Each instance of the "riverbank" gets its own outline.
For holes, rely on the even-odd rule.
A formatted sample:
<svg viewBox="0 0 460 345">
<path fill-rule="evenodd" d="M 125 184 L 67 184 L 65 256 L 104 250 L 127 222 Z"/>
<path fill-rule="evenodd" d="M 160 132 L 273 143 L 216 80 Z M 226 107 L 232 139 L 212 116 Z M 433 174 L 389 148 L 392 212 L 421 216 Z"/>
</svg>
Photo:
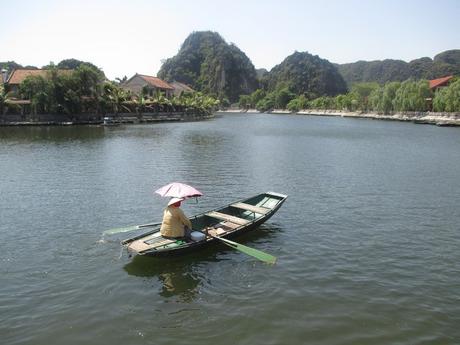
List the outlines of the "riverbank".
<svg viewBox="0 0 460 345">
<path fill-rule="evenodd" d="M 441 126 L 460 126 L 460 113 L 446 113 L 424 112 L 410 112 L 386 114 L 380 114 L 376 112 L 369 112 L 365 113 L 361 112 L 355 112 L 331 110 L 303 110 L 296 113 L 302 115 L 331 116 L 335 116 L 357 118 L 364 118 L 380 120 L 401 121 L 407 121 L 420 124 L 429 124 Z"/>
<path fill-rule="evenodd" d="M 408 112 L 400 113 L 382 114 L 375 112 L 355 112 L 335 110 L 309 109 L 303 110 L 296 112 L 292 112 L 288 110 L 280 109 L 275 109 L 271 111 L 267 111 L 267 113 L 274 114 L 292 114 L 318 116 L 332 116 L 358 118 L 363 118 L 379 120 L 402 121 L 407 121 L 420 124 L 430 124 L 440 126 L 460 126 L 460 113 L 448 113 L 426 112 Z M 233 110 L 222 111 L 226 113 L 261 113 L 254 109 L 245 110 L 243 109 L 231 109 Z"/>
<path fill-rule="evenodd" d="M 166 112 L 164 113 L 146 113 L 140 114 L 126 113 L 99 115 L 88 114 L 72 115 L 65 115 L 43 114 L 33 116 L 11 115 L 6 115 L 0 116 L 0 126 L 55 126 L 78 125 L 100 125 L 104 124 L 104 118 L 109 118 L 110 125 L 117 124 L 129 124 L 144 123 L 167 122 L 194 121 L 206 120 L 214 117 L 214 113 L 204 114 L 181 112 Z"/>
</svg>

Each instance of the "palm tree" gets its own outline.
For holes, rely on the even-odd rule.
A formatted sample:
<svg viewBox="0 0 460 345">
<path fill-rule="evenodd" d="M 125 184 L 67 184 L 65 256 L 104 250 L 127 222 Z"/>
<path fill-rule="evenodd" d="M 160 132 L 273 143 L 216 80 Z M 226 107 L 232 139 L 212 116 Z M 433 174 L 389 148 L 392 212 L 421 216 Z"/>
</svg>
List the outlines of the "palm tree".
<svg viewBox="0 0 460 345">
<path fill-rule="evenodd" d="M 104 85 L 103 98 L 105 102 L 112 111 L 116 117 L 121 110 L 125 110 L 127 112 L 131 112 L 130 108 L 126 106 L 126 103 L 129 99 L 129 94 L 123 89 L 113 84 L 109 83 L 105 83 Z"/>
<path fill-rule="evenodd" d="M 154 103 L 155 103 L 159 106 L 162 111 L 168 110 L 172 105 L 172 103 L 165 95 L 158 91 L 157 91 L 152 99 Z"/>
</svg>

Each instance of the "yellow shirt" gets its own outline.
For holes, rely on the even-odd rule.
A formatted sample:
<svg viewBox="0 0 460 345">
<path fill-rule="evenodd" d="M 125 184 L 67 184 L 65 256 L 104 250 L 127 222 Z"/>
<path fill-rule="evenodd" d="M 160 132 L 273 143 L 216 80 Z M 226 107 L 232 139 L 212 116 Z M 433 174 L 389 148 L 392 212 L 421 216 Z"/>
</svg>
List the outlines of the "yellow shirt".
<svg viewBox="0 0 460 345">
<path fill-rule="evenodd" d="M 160 231 L 163 236 L 174 237 L 183 237 L 185 233 L 184 230 L 184 226 L 188 226 L 191 230 L 192 226 L 190 220 L 186 217 L 183 211 L 179 207 L 169 206 L 164 210 L 162 225 Z"/>
</svg>

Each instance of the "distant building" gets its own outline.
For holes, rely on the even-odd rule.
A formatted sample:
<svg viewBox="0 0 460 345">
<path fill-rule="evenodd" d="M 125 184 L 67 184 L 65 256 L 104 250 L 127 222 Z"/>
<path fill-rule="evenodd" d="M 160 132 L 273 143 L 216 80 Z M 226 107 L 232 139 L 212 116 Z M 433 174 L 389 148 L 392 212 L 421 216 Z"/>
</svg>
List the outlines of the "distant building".
<svg viewBox="0 0 460 345">
<path fill-rule="evenodd" d="M 446 87 L 448 86 L 453 77 L 452 75 L 448 76 L 431 80 L 429 80 L 429 88 L 433 95 L 434 95 L 435 91 L 441 88 Z M 434 98 L 430 97 L 425 99 L 429 111 L 433 111 L 433 99 Z"/>
<path fill-rule="evenodd" d="M 429 80 L 429 87 L 431 91 L 434 91 L 439 88 L 448 86 L 448 85 L 453 77 L 451 74 L 450 76 L 448 76 L 432 80 Z"/>
<path fill-rule="evenodd" d="M 136 73 L 136 74 L 125 82 L 120 85 L 123 88 L 130 91 L 135 94 L 140 94 L 145 90 L 149 96 L 153 96 L 155 93 L 159 92 L 163 93 L 167 97 L 171 97 L 173 93 L 174 89 L 170 84 L 156 77 L 144 75 L 141 75 Z"/>
<path fill-rule="evenodd" d="M 176 81 L 172 81 L 174 82 L 168 83 L 174 88 L 173 93 L 177 97 L 184 93 L 191 93 L 195 91 L 189 86 L 185 84 Z"/>
<path fill-rule="evenodd" d="M 32 76 L 40 76 L 46 79 L 49 75 L 50 70 L 44 69 L 15 69 L 8 77 L 5 83 L 6 89 L 7 90 L 12 92 L 17 93 L 19 86 L 27 77 Z M 61 75 L 64 74 L 72 74 L 73 70 L 60 69 L 56 72 Z"/>
</svg>

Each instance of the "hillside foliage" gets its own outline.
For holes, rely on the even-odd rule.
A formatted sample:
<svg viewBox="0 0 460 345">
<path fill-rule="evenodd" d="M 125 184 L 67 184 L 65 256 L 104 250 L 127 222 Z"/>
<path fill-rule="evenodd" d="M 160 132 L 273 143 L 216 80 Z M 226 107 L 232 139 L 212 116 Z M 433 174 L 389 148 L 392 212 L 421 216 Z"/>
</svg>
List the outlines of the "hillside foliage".
<svg viewBox="0 0 460 345">
<path fill-rule="evenodd" d="M 272 68 L 269 73 L 264 76 L 262 83 L 269 92 L 286 88 L 291 92 L 297 95 L 303 94 L 308 98 L 313 98 L 324 95 L 333 96 L 348 91 L 344 80 L 334 65 L 328 61 L 317 56 L 312 55 L 307 52 L 295 52 L 278 65 Z"/>
<path fill-rule="evenodd" d="M 196 90 L 215 96 L 222 100 L 227 99 L 231 102 L 238 100 L 239 95 L 252 93 L 257 87 L 258 83 L 255 69 L 249 58 L 237 47 L 233 44 L 228 44 L 218 33 L 209 31 L 193 32 L 183 43 L 177 55 L 166 60 L 158 73 L 158 77 L 170 81 L 178 81 L 189 85 Z"/>
<path fill-rule="evenodd" d="M 450 75 L 460 75 L 460 50 L 448 50 L 437 55 L 432 59 L 428 57 L 424 57 L 407 62 L 400 60 L 394 60 L 360 61 L 352 63 L 337 65 L 339 71 L 349 86 L 361 82 L 375 82 L 382 84 L 393 81 L 404 81 L 411 78 L 416 79 L 434 79 Z"/>
</svg>

